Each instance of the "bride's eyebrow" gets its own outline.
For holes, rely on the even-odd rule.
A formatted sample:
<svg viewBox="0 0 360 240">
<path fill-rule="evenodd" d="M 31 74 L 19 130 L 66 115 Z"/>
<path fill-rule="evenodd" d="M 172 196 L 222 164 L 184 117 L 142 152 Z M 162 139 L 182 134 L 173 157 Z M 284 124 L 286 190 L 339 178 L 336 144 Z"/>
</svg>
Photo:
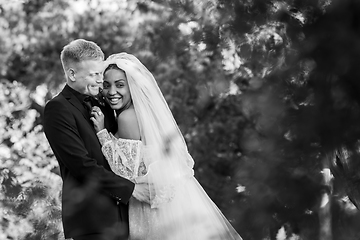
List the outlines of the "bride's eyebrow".
<svg viewBox="0 0 360 240">
<path fill-rule="evenodd" d="M 113 83 L 125 82 L 125 80 L 123 79 L 118 79 L 113 81 L 115 82 Z M 104 78 L 104 82 L 110 83 L 109 82 L 109 80 L 105 80 Z"/>
</svg>

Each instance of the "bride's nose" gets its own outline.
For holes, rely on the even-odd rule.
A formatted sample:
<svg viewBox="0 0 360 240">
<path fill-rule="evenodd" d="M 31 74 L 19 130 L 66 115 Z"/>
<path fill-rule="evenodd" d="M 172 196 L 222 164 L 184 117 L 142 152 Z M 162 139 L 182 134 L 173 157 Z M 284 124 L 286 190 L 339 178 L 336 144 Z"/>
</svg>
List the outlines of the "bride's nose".
<svg viewBox="0 0 360 240">
<path fill-rule="evenodd" d="M 116 90 L 115 86 L 110 86 L 108 94 L 111 95 L 115 95 L 116 94 Z"/>
</svg>

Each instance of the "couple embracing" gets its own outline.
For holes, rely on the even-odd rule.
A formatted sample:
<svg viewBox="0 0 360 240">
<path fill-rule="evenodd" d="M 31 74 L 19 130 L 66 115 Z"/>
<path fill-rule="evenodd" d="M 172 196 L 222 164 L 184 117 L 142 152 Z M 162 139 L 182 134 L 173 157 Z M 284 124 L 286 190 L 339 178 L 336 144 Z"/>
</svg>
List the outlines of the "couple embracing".
<svg viewBox="0 0 360 240">
<path fill-rule="evenodd" d="M 104 55 L 100 47 L 94 42 L 78 39 L 65 46 L 61 53 L 61 60 L 67 82 L 63 90 L 46 104 L 44 115 L 44 132 L 59 163 L 63 183 L 62 194 L 62 219 L 65 237 L 77 240 L 116 240 L 120 239 L 141 240 L 198 240 L 219 239 L 228 240 L 241 238 L 221 212 L 207 195 L 193 175 L 194 162 L 187 149 L 186 143 L 160 90 L 153 76 L 148 70 L 135 56 L 125 53 L 112 54 L 104 62 Z"/>
</svg>

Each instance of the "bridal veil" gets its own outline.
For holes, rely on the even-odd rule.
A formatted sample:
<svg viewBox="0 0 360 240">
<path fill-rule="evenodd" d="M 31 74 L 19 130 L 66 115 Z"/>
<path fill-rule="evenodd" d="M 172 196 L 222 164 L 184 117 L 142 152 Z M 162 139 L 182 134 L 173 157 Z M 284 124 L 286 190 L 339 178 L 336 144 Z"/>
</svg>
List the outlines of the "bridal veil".
<svg viewBox="0 0 360 240">
<path fill-rule="evenodd" d="M 228 221 L 207 195 L 195 178 L 193 168 L 194 162 L 188 151 L 184 138 L 152 74 L 134 55 L 124 53 L 110 55 L 105 62 L 105 67 L 115 63 L 124 72 L 127 78 L 131 96 L 138 121 L 141 138 L 144 147 L 143 151 L 147 174 L 137 178 L 135 182 L 151 184 L 153 190 L 150 195 L 150 206 L 156 214 L 154 221 L 166 223 L 169 228 L 166 232 L 164 226 L 157 230 L 172 234 L 171 239 L 195 239 L 199 240 L 214 239 L 241 239 Z"/>
</svg>

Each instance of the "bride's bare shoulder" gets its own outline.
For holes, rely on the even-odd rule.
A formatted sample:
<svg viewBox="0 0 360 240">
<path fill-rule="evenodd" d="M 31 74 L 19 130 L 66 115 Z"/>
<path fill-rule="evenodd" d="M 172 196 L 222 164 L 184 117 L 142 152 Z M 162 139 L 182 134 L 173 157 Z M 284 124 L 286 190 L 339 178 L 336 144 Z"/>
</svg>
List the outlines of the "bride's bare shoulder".
<svg viewBox="0 0 360 240">
<path fill-rule="evenodd" d="M 118 130 L 117 135 L 122 138 L 140 140 L 140 132 L 136 115 L 135 111 L 133 108 L 129 108 L 120 113 L 117 120 L 118 124 Z"/>
</svg>

